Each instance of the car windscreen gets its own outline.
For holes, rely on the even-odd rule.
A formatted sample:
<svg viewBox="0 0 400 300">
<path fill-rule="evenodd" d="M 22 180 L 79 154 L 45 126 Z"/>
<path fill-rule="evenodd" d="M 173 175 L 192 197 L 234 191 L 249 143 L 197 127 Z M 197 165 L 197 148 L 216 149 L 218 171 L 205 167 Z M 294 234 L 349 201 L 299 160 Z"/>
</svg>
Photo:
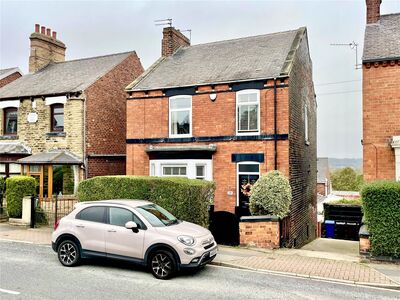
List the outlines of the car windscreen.
<svg viewBox="0 0 400 300">
<path fill-rule="evenodd" d="M 157 227 L 161 227 L 168 226 L 170 225 L 179 223 L 179 222 L 176 217 L 175 217 L 170 213 L 161 207 L 157 205 L 153 204 L 149 204 L 147 205 L 141 206 L 136 208 L 136 209 L 152 226 Z"/>
</svg>

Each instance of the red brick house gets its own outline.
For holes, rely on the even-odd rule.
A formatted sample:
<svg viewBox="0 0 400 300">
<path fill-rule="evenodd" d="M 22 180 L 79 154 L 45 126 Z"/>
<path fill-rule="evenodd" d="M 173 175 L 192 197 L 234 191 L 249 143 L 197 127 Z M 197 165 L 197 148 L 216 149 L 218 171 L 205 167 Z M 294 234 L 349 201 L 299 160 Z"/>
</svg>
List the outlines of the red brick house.
<svg viewBox="0 0 400 300">
<path fill-rule="evenodd" d="M 293 203 L 283 239 L 287 246 L 300 246 L 315 237 L 316 219 L 316 106 L 306 28 L 283 32 L 190 46 L 189 40 L 177 29 L 170 27 L 163 29 L 162 57 L 126 89 L 129 95 L 127 103 L 127 175 L 179 176 L 216 181 L 216 190 L 214 204 L 215 211 L 224 211 L 241 216 L 249 214 L 247 196 L 242 191 L 246 184 L 253 184 L 262 173 L 276 169 L 282 171 L 290 180 L 293 191 Z"/>
<path fill-rule="evenodd" d="M 2 175 L 9 176 L 22 173 L 36 176 L 41 184 L 41 195 L 52 195 L 54 191 L 49 187 L 56 167 L 65 166 L 73 168 L 71 175 L 75 190 L 80 179 L 101 175 L 116 175 L 125 174 L 126 152 L 126 99 L 125 86 L 144 71 L 135 51 L 96 57 L 65 61 L 65 44 L 57 39 L 57 33 L 37 24 L 30 37 L 31 45 L 29 61 L 29 74 L 25 75 L 0 89 L 0 171 Z"/>
<path fill-rule="evenodd" d="M 384 15 L 380 15 L 381 0 L 367 0 L 367 13 L 363 56 L 362 60 L 363 66 L 363 165 L 364 178 L 366 181 L 381 180 L 400 180 L 400 124 L 399 120 L 400 112 L 400 13 Z"/>
<path fill-rule="evenodd" d="M 0 88 L 4 86 L 21 77 L 23 74 L 20 69 L 15 67 L 16 68 L 0 69 Z"/>
</svg>

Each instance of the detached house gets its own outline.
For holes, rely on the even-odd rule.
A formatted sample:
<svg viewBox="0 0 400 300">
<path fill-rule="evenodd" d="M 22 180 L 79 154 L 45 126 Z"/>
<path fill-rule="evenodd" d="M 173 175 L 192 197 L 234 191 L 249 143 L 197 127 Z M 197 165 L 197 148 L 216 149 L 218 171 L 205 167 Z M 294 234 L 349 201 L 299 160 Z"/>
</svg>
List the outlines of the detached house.
<svg viewBox="0 0 400 300">
<path fill-rule="evenodd" d="M 312 64 L 310 59 L 306 28 L 283 32 L 191 46 L 189 41 L 179 30 L 169 27 L 163 29 L 162 57 L 126 89 L 129 95 L 127 103 L 127 175 L 176 176 L 216 181 L 215 211 L 225 211 L 240 216 L 249 214 L 247 187 L 255 182 L 262 173 L 276 169 L 282 171 L 290 180 L 293 192 L 293 201 L 290 215 L 287 219 L 283 239 L 287 246 L 299 246 L 315 237 L 316 221 L 316 104 L 312 76 Z"/>
<path fill-rule="evenodd" d="M 364 49 L 362 61 L 363 65 L 363 171 L 365 181 L 382 180 L 400 180 L 400 55 L 400 13 L 380 15 L 381 0 L 367 0 L 367 22 L 365 30 Z"/>
<path fill-rule="evenodd" d="M 130 52 L 75 60 L 65 61 L 65 44 L 57 39 L 57 33 L 37 24 L 30 37 L 31 45 L 29 61 L 29 74 L 25 75 L 0 89 L 0 171 L 4 177 L 16 174 L 27 174 L 37 177 L 40 184 L 40 197 L 60 192 L 71 193 L 75 190 L 80 179 L 100 175 L 125 174 L 126 95 L 123 88 L 144 70 L 136 53 Z"/>
</svg>

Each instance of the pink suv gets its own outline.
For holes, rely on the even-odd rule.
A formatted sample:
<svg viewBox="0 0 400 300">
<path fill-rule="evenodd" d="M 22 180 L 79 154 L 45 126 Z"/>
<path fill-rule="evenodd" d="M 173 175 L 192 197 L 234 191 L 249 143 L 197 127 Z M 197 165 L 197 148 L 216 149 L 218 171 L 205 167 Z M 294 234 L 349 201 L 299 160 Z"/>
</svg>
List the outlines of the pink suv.
<svg viewBox="0 0 400 300">
<path fill-rule="evenodd" d="M 52 235 L 52 248 L 58 255 L 59 261 L 65 266 L 74 266 L 78 264 L 81 258 L 100 257 L 132 261 L 149 267 L 155 277 L 161 279 L 168 279 L 182 268 L 198 268 L 212 261 L 217 253 L 217 246 L 212 235 L 209 230 L 195 224 L 179 220 L 166 210 L 157 205 L 147 201 L 137 200 L 108 200 L 106 201 L 84 202 L 77 204 L 74 210 L 67 216 L 63 218 L 55 225 L 55 229 Z"/>
</svg>

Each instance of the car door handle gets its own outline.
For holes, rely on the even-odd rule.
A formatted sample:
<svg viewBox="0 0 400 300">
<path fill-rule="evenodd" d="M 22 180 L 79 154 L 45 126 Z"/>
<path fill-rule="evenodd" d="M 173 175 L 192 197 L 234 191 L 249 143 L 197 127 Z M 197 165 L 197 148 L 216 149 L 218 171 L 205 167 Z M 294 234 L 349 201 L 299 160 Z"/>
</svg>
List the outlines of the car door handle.
<svg viewBox="0 0 400 300">
<path fill-rule="evenodd" d="M 111 230 L 108 230 L 108 232 L 115 232 L 117 231 L 113 229 L 109 229 Z"/>
<path fill-rule="evenodd" d="M 76 227 L 80 228 L 84 228 L 86 226 L 82 225 L 76 225 Z"/>
</svg>

